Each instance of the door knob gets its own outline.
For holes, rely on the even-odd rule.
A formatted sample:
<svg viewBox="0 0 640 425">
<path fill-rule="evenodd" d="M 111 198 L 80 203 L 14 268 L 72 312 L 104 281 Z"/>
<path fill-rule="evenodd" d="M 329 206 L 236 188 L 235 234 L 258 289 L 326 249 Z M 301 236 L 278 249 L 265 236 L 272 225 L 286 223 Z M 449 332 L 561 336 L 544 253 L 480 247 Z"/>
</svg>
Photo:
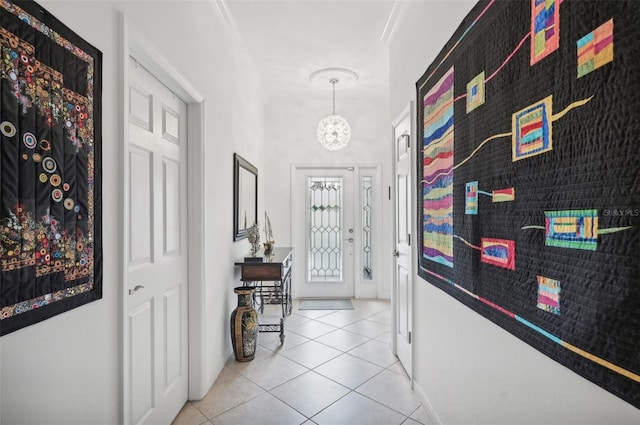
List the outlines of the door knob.
<svg viewBox="0 0 640 425">
<path fill-rule="evenodd" d="M 144 287 L 143 285 L 136 285 L 133 289 L 129 289 L 129 292 L 128 290 L 129 295 L 133 295 L 134 294 L 141 289 L 145 288 Z"/>
<path fill-rule="evenodd" d="M 345 240 L 349 242 L 350 242 L 350 243 L 354 241 L 355 240 L 351 237 L 346 239 Z"/>
<path fill-rule="evenodd" d="M 400 254 L 398 250 L 394 250 L 392 253 L 392 256 L 397 257 L 399 257 Z"/>
</svg>

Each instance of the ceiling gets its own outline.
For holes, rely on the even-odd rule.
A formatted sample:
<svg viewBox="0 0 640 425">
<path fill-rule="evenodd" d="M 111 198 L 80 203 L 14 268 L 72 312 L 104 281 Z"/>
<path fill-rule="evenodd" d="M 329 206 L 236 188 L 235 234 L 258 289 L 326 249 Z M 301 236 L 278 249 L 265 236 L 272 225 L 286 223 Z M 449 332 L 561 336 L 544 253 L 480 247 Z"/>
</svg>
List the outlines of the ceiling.
<svg viewBox="0 0 640 425">
<path fill-rule="evenodd" d="M 218 4 L 235 34 L 245 45 L 260 75 L 266 98 L 298 98 L 302 96 L 324 97 L 330 101 L 331 85 L 327 80 L 326 89 L 312 86 L 309 81 L 310 74 L 322 68 L 346 68 L 356 72 L 359 76 L 357 83 L 343 92 L 342 96 L 365 96 L 374 92 L 388 94 L 389 72 L 388 49 L 383 36 L 394 7 L 394 0 L 226 0 Z M 335 91 L 340 90 L 339 82 Z"/>
</svg>

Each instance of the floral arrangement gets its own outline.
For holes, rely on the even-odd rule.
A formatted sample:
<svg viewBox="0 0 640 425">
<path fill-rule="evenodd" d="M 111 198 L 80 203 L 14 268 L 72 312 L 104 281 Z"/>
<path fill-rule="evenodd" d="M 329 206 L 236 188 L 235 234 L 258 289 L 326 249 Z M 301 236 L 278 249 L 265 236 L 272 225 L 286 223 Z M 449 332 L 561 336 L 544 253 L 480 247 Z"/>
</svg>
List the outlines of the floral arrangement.
<svg viewBox="0 0 640 425">
<path fill-rule="evenodd" d="M 251 255 L 254 257 L 260 248 L 260 235 L 258 223 L 254 223 L 247 231 L 247 237 L 251 245 Z"/>
</svg>

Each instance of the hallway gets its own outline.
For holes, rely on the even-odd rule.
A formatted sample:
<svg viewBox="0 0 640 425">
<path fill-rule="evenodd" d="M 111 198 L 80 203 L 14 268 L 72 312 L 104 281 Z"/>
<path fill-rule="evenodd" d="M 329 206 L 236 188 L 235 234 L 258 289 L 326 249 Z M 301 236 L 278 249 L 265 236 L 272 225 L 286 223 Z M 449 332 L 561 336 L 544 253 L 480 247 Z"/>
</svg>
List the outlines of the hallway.
<svg viewBox="0 0 640 425">
<path fill-rule="evenodd" d="M 389 349 L 391 308 L 388 300 L 365 300 L 353 299 L 354 310 L 298 310 L 298 302 L 294 301 L 292 314 L 287 319 L 285 326 L 286 340 L 281 347 L 278 333 L 260 333 L 255 360 L 245 363 L 229 360 L 203 401 L 187 402 L 172 425 L 217 425 L 266 424 L 283 425 L 292 424 L 344 425 L 365 424 L 371 425 L 416 424 L 429 424 L 428 417 L 410 388 L 410 381 L 402 366 Z M 265 315 L 272 313 L 267 308 Z M 275 309 L 279 306 L 266 306 Z"/>
</svg>

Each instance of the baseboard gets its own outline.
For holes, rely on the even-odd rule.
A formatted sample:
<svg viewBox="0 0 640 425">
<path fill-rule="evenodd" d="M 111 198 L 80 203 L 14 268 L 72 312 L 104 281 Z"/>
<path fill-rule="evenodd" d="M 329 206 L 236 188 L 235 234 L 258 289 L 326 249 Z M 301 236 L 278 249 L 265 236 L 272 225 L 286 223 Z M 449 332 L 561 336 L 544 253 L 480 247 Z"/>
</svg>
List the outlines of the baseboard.
<svg viewBox="0 0 640 425">
<path fill-rule="evenodd" d="M 189 394 L 189 400 L 192 401 L 200 400 L 204 398 L 211 388 L 227 363 L 234 355 L 232 347 L 229 347 L 225 352 L 222 358 L 222 362 L 218 361 L 211 365 L 212 376 L 208 377 L 204 382 L 205 388 L 201 388 L 198 393 Z"/>
<path fill-rule="evenodd" d="M 427 425 L 443 425 L 439 418 L 433 407 L 429 401 L 424 391 L 416 380 L 414 378 L 413 384 L 414 393 L 418 398 L 427 415 L 429 422 Z"/>
<path fill-rule="evenodd" d="M 224 364 L 223 365 L 223 369 L 225 364 L 226 365 L 230 360 L 235 359 L 233 349 L 232 347 L 229 347 L 225 353 L 225 354 L 224 358 L 226 359 Z"/>
</svg>

